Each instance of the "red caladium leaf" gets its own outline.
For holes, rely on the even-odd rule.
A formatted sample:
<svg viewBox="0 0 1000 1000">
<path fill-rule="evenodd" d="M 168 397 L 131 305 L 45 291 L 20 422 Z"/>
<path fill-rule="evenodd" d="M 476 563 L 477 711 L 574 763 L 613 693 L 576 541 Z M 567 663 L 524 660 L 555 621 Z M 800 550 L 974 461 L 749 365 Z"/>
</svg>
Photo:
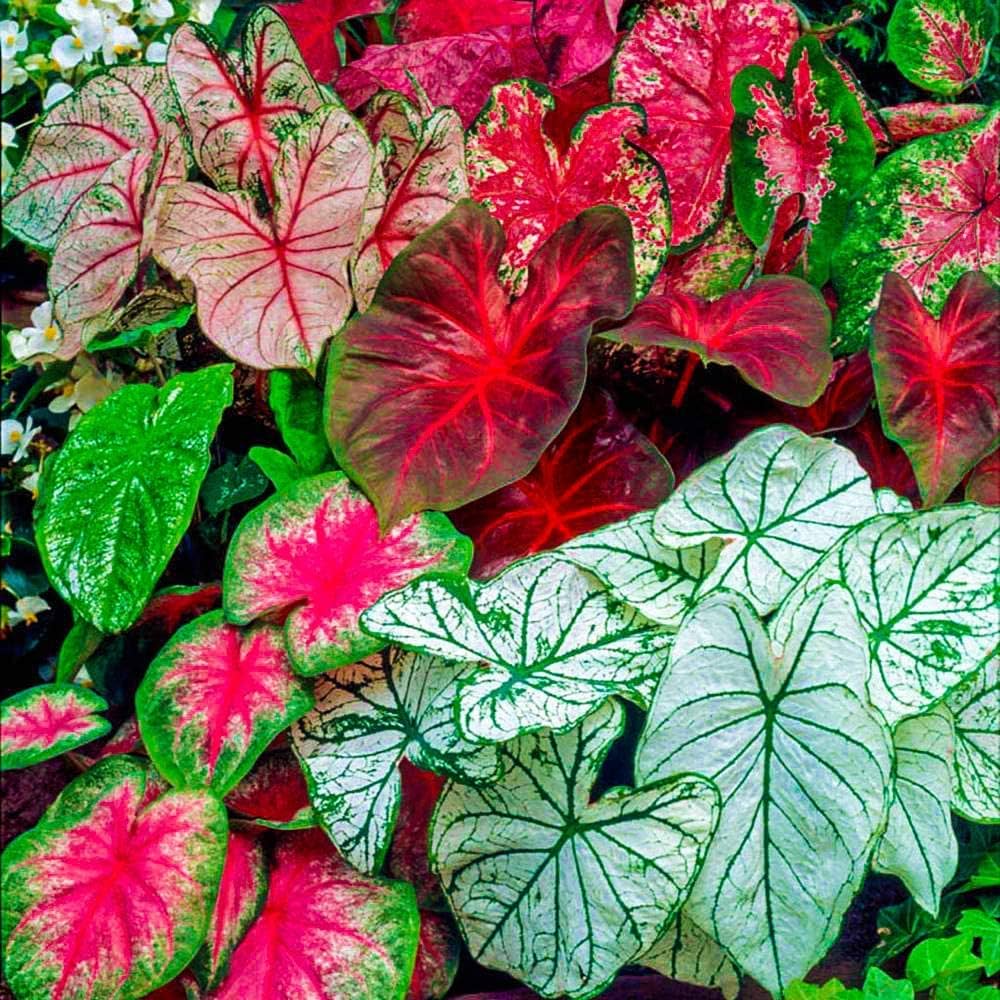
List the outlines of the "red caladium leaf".
<svg viewBox="0 0 1000 1000">
<path fill-rule="evenodd" d="M 363 124 L 377 151 L 383 139 L 388 140 L 392 148 L 389 155 L 380 157 L 383 175 L 388 183 L 395 182 L 415 154 L 417 143 L 424 131 L 424 123 L 419 111 L 404 95 L 391 91 L 381 91 L 372 98 L 362 119 Z"/>
<path fill-rule="evenodd" d="M 453 513 L 452 521 L 473 539 L 475 555 L 472 570 L 476 577 L 493 576 L 511 562 L 526 555 L 553 548 L 578 535 L 662 503 L 674 484 L 669 465 L 648 439 L 620 416 L 607 393 L 588 393 L 559 436 L 553 441 L 527 476 Z"/>
<path fill-rule="evenodd" d="M 218 607 L 221 601 L 222 589 L 220 584 L 213 583 L 190 587 L 177 587 L 165 588 L 154 595 L 146 606 L 137 622 L 137 626 L 152 629 L 166 638 L 172 635 L 183 625 L 204 613 Z"/>
<path fill-rule="evenodd" d="M 424 910 L 420 912 L 420 928 L 415 967 L 407 995 L 407 1000 L 437 1000 L 446 996 L 456 975 L 461 951 L 461 942 L 458 934 L 448 916 Z"/>
<path fill-rule="evenodd" d="M 914 139 L 944 132 L 979 121 L 984 117 L 988 110 L 984 105 L 968 104 L 943 104 L 927 101 L 886 107 L 881 110 L 881 114 L 893 142 L 902 145 Z"/>
<path fill-rule="evenodd" d="M 113 67 L 89 77 L 74 94 L 56 104 L 33 133 L 25 155 L 5 192 L 3 226 L 27 244 L 52 251 L 59 233 L 82 196 L 116 160 L 133 149 L 153 149 L 168 123 L 173 122 L 179 114 L 164 67 L 134 65 Z"/>
<path fill-rule="evenodd" d="M 751 272 L 754 264 L 754 246 L 743 232 L 734 216 L 726 216 L 706 238 L 690 251 L 668 257 L 665 265 L 653 285 L 650 294 L 654 295 L 669 291 L 677 291 L 716 299 L 725 293 L 739 288 Z"/>
<path fill-rule="evenodd" d="M 278 156 L 279 142 L 307 116 L 318 110 L 325 101 L 303 62 L 285 22 L 267 7 L 258 8 L 251 16 L 243 32 L 239 68 L 216 45 L 209 31 L 187 21 L 176 31 L 168 49 L 167 68 L 190 131 L 195 158 L 201 168 L 220 188 L 248 188 L 258 179 L 270 198 L 276 194 L 271 175 Z"/>
<path fill-rule="evenodd" d="M 101 761 L 68 785 L 35 828 L 14 840 L 4 852 L 2 906 L 5 976 L 21 1000 L 68 1000 L 75 997 L 136 998 L 169 981 L 191 960 L 203 940 L 224 863 L 227 821 L 222 805 L 207 793 L 189 791 L 169 791 L 144 807 L 149 768 L 134 758 L 118 756 Z"/>
<path fill-rule="evenodd" d="M 141 737 L 135 716 L 131 716 L 117 729 L 94 756 L 95 760 L 120 754 L 145 754 L 145 749 L 142 744 Z"/>
<path fill-rule="evenodd" d="M 526 79 L 499 84 L 468 134 L 466 156 L 472 197 L 486 205 L 503 226 L 508 241 L 500 274 L 516 288 L 520 285 L 524 269 L 540 245 L 562 225 L 594 205 L 612 204 L 624 211 L 632 226 L 638 294 L 646 292 L 670 250 L 670 208 L 662 171 L 654 159 L 633 144 L 644 126 L 640 108 L 615 104 L 587 113 L 572 132 L 570 146 L 561 153 L 544 133 L 543 120 L 555 105 L 547 88 Z"/>
<path fill-rule="evenodd" d="M 241 523 L 230 544 L 225 568 L 224 607 L 228 620 L 244 624 L 262 616 L 290 610 L 285 623 L 285 642 L 296 671 L 312 675 L 355 662 L 385 644 L 360 630 L 359 614 L 384 594 L 428 573 L 464 575 L 471 560 L 471 545 L 440 513 L 408 517 L 381 536 L 375 508 L 340 472 L 332 472 L 300 480 L 253 510 Z"/>
<path fill-rule="evenodd" d="M 550 81 L 557 86 L 561 86 L 589 73 L 607 61 L 615 47 L 617 22 L 624 0 L 537 0 L 533 5 L 533 31 L 548 68 Z"/>
<path fill-rule="evenodd" d="M 78 747 L 110 732 L 110 723 L 97 714 L 107 710 L 108 704 L 94 692 L 73 684 L 52 683 L 38 686 L 19 692 L 0 703 L 0 770 L 8 770 L 30 766 Z"/>
<path fill-rule="evenodd" d="M 654 0 L 643 12 L 617 51 L 612 72 L 612 92 L 615 100 L 639 102 L 646 109 L 649 133 L 642 143 L 661 163 L 669 186 L 673 219 L 673 245 L 685 246 L 705 232 L 720 217 L 726 190 L 726 172 L 730 156 L 730 127 L 734 114 L 729 92 L 735 75 L 747 65 L 758 64 L 776 75 L 781 72 L 799 32 L 798 16 L 792 5 L 779 0 Z"/>
<path fill-rule="evenodd" d="M 965 495 L 967 500 L 990 506 L 1000 506 L 1000 449 L 996 449 L 975 467 L 966 484 Z"/>
<path fill-rule="evenodd" d="M 357 121 L 341 107 L 329 106 L 296 128 L 283 143 L 274 167 L 275 212 L 270 220 L 258 216 L 252 196 L 243 192 L 221 193 L 195 183 L 179 184 L 164 191 L 154 250 L 156 259 L 178 279 L 187 278 L 195 284 L 199 323 L 206 336 L 240 363 L 259 368 L 313 366 L 325 341 L 334 334 L 349 314 L 352 303 L 347 271 L 349 257 L 361 224 L 362 208 L 371 173 L 373 153 L 367 135 Z"/>
<path fill-rule="evenodd" d="M 381 1000 L 404 997 L 414 963 L 420 918 L 410 886 L 361 875 L 338 857 L 324 834 L 309 831 L 284 835 L 277 848 L 270 873 L 268 893 L 263 909 L 231 957 L 229 974 L 222 984 L 208 995 L 208 1000 L 274 1000 L 277 996 L 304 1000 Z"/>
<path fill-rule="evenodd" d="M 440 909 L 444 904 L 440 881 L 430 870 L 428 854 L 428 835 L 430 821 L 446 780 L 443 776 L 417 767 L 403 756 L 398 765 L 401 781 L 401 795 L 400 806 L 387 859 L 389 873 L 394 877 L 408 882 L 414 887 L 419 905 L 424 908 Z"/>
<path fill-rule="evenodd" d="M 560 151 L 567 149 L 570 143 L 572 131 L 586 112 L 610 103 L 610 59 L 592 72 L 565 85 L 551 87 L 556 107 L 545 116 L 544 127 L 546 133 Z"/>
<path fill-rule="evenodd" d="M 262 826 L 283 829 L 310 827 L 315 825 L 309 800 L 307 784 L 297 759 L 290 750 L 281 749 L 262 755 L 248 773 L 225 798 L 225 804 L 239 814 L 257 821 Z"/>
<path fill-rule="evenodd" d="M 756 257 L 760 273 L 775 274 L 789 273 L 797 268 L 803 271 L 816 269 L 805 267 L 811 245 L 813 230 L 805 213 L 805 197 L 801 194 L 792 194 L 775 206 L 772 219 L 765 237 L 758 250 Z M 827 258 L 824 267 L 829 263 Z"/>
<path fill-rule="evenodd" d="M 886 435 L 898 442 L 911 460 L 925 506 L 943 503 L 969 470 L 1000 443 L 1000 356 L 997 352 L 998 318 L 1000 314 L 1000 288 L 982 272 L 970 272 L 959 279 L 937 319 L 925 308 L 904 278 L 891 272 L 884 279 L 880 303 L 873 321 L 872 361 L 878 400 Z"/>
<path fill-rule="evenodd" d="M 488 3 L 470 3 L 463 0 L 403 0 L 399 7 L 396 23 L 396 36 L 402 42 L 415 42 L 432 38 L 467 34 L 493 28 L 506 27 L 529 27 L 532 16 L 532 0 L 492 0 Z"/>
<path fill-rule="evenodd" d="M 919 491 L 912 467 L 904 451 L 884 434 L 879 416 L 871 409 L 856 425 L 836 437 L 837 441 L 851 450 L 871 480 L 875 489 L 886 488 L 914 502 L 919 500 Z"/>
<path fill-rule="evenodd" d="M 159 771 L 177 787 L 206 787 L 221 796 L 239 781 L 275 736 L 312 707 L 312 696 L 302 680 L 292 675 L 280 629 L 264 626 L 245 632 L 225 622 L 221 612 L 212 612 L 183 627 L 153 660 L 136 695 L 137 717 L 144 744 Z"/>
<path fill-rule="evenodd" d="M 449 510 L 482 496 L 526 474 L 567 420 L 580 397 L 586 373 L 586 345 L 595 321 L 625 316 L 632 303 L 633 274 L 630 226 L 622 212 L 609 207 L 590 209 L 560 229 L 530 261 L 526 293 L 511 303 L 496 275 L 504 250 L 503 230 L 483 206 L 464 200 L 439 224 L 415 239 L 395 260 L 382 279 L 371 309 L 348 324 L 331 359 L 328 390 L 330 436 L 338 462 L 373 497 L 382 525 L 392 525 L 413 511 L 430 508 Z"/>
</svg>

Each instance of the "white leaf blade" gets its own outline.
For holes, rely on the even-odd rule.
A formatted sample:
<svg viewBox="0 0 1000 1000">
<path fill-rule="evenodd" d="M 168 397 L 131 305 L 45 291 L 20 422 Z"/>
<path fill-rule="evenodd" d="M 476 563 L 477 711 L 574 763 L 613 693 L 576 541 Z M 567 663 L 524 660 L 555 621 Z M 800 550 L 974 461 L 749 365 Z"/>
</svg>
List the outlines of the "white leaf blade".
<svg viewBox="0 0 1000 1000">
<path fill-rule="evenodd" d="M 967 819 L 982 823 L 1000 823 L 1000 660 L 994 655 L 945 701 L 953 714 L 956 738 L 954 763 L 953 808 Z"/>
<path fill-rule="evenodd" d="M 740 987 L 739 972 L 723 948 L 695 924 L 683 908 L 677 918 L 653 948 L 639 959 L 641 964 L 677 981 L 719 990 L 725 1000 L 736 1000 Z"/>
</svg>

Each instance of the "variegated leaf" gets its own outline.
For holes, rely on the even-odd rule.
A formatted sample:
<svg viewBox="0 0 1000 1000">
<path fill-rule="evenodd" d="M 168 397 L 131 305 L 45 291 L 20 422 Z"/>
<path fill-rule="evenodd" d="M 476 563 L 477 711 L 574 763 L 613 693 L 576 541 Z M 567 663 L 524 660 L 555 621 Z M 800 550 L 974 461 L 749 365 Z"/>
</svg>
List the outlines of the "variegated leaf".
<svg viewBox="0 0 1000 1000">
<path fill-rule="evenodd" d="M 953 713 L 955 729 L 954 778 L 952 804 L 954 810 L 976 823 L 1000 823 L 1000 729 L 997 722 L 1000 717 L 1000 664 L 995 653 L 966 682 L 947 697 L 945 704 Z"/>
<path fill-rule="evenodd" d="M 673 980 L 718 990 L 725 1000 L 736 1000 L 740 990 L 740 974 L 725 950 L 691 920 L 683 908 L 675 920 L 653 948 L 639 959 L 640 964 L 653 969 Z"/>
</svg>

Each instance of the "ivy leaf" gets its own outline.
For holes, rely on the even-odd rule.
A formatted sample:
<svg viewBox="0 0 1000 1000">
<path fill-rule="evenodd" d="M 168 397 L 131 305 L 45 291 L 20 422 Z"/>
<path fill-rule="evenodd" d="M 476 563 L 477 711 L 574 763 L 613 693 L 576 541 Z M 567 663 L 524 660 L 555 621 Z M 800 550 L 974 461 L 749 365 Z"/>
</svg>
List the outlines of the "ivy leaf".
<svg viewBox="0 0 1000 1000">
<path fill-rule="evenodd" d="M 36 827 L 12 841 L 3 853 L 2 919 L 4 943 L 4 975 L 21 1000 L 66 1000 L 74 996 L 139 997 L 169 981 L 186 966 L 203 941 L 224 860 L 226 844 L 226 815 L 220 803 L 206 793 L 170 790 L 146 805 L 149 769 L 134 758 L 118 756 L 102 760 L 67 786 Z"/>
<path fill-rule="evenodd" d="M 639 960 L 642 965 L 653 969 L 670 979 L 720 991 L 725 1000 L 736 1000 L 740 990 L 740 973 L 721 946 L 701 930 L 682 909 L 678 916 L 654 947 Z"/>
<path fill-rule="evenodd" d="M 891 272 L 885 276 L 879 305 L 873 320 L 872 360 L 878 399 L 886 434 L 902 446 L 913 466 L 925 506 L 943 504 L 968 471 L 1000 443 L 1000 401 L 997 388 L 1000 364 L 996 349 L 997 318 L 1000 314 L 1000 288 L 981 271 L 963 275 L 950 293 L 938 319 L 923 307 L 906 280 Z"/>
<path fill-rule="evenodd" d="M 410 516 L 381 536 L 374 507 L 340 472 L 332 472 L 297 481 L 247 514 L 234 535 L 226 558 L 224 604 L 227 620 L 240 624 L 285 611 L 285 641 L 296 672 L 313 675 L 348 664 L 380 649 L 383 644 L 360 629 L 358 615 L 383 595 L 427 573 L 464 575 L 471 560 L 471 545 L 442 514 L 433 513 Z"/>
<path fill-rule="evenodd" d="M 301 829 L 317 826 L 310 804 L 307 785 L 299 763 L 290 749 L 278 749 L 261 756 L 250 770 L 226 796 L 224 801 L 228 808 L 252 820 L 259 826 L 274 829 Z"/>
<path fill-rule="evenodd" d="M 420 509 L 453 509 L 526 475 L 564 424 L 581 396 L 586 370 L 586 345 L 596 320 L 621 318 L 632 305 L 631 236 L 626 218 L 612 207 L 592 208 L 559 229 L 531 261 L 526 293 L 511 303 L 495 275 L 504 251 L 503 230 L 482 206 L 463 200 L 444 220 L 416 238 L 388 267 L 370 309 L 346 326 L 331 357 L 327 390 L 330 438 L 337 461 L 374 500 L 383 528 Z"/>
<path fill-rule="evenodd" d="M 708 595 L 689 613 L 676 636 L 667 670 L 655 694 L 637 752 L 636 781 L 647 782 L 693 767 L 716 782 L 722 795 L 721 821 L 687 905 L 687 913 L 731 954 L 738 965 L 775 995 L 810 970 L 836 938 L 843 915 L 866 874 L 868 858 L 888 811 L 893 752 L 888 729 L 861 697 L 868 665 L 866 639 L 845 592 L 833 585 L 816 592 L 774 635 L 783 651 L 778 657 L 750 603 L 741 595 L 723 590 Z"/>
<path fill-rule="evenodd" d="M 468 741 L 458 730 L 454 709 L 457 685 L 468 670 L 443 659 L 386 649 L 354 665 L 323 676 L 315 685 L 316 705 L 292 730 L 293 744 L 309 782 L 310 799 L 323 826 L 343 857 L 358 870 L 377 873 L 383 865 L 400 806 L 401 792 L 399 765 L 404 756 L 418 767 L 472 783 L 488 781 L 497 775 L 499 766 L 495 748 Z"/>
<path fill-rule="evenodd" d="M 986 976 L 995 976 L 1000 969 L 1000 922 L 982 910 L 963 910 L 955 929 L 960 933 L 967 933 L 980 940 L 984 972 Z"/>
<path fill-rule="evenodd" d="M 577 569 L 554 555 L 542 554 L 516 563 L 491 581 L 480 583 L 435 579 L 421 580 L 386 596 L 361 616 L 364 629 L 404 647 L 455 661 L 481 661 L 477 670 L 458 687 L 457 714 L 460 729 L 468 738 L 497 742 L 543 728 L 565 732 L 615 693 L 641 702 L 660 671 L 672 636 L 617 601 Z"/>
<path fill-rule="evenodd" d="M 283 440 L 303 475 L 312 475 L 324 470 L 332 460 L 323 425 L 322 389 L 308 372 L 275 370 L 269 374 L 269 393 L 268 400 Z"/>
<path fill-rule="evenodd" d="M 420 933 L 415 967 L 406 1000 L 435 1000 L 446 996 L 456 976 L 461 954 L 461 942 L 450 920 L 444 915 L 425 910 L 420 912 Z"/>
<path fill-rule="evenodd" d="M 955 733 L 954 780 L 952 807 L 959 813 L 975 823 L 1000 823 L 1000 749 L 998 745 L 996 720 L 1000 707 L 1000 666 L 994 654 L 944 701 L 954 715 Z"/>
<path fill-rule="evenodd" d="M 0 703 L 0 770 L 10 770 L 27 767 L 62 754 L 83 745 L 108 733 L 112 727 L 108 721 L 96 714 L 108 710 L 108 704 L 93 691 L 68 683 L 55 683 L 35 686 L 17 693 Z"/>
<path fill-rule="evenodd" d="M 933 985 L 945 986 L 949 978 L 969 973 L 977 973 L 983 966 L 983 960 L 973 952 L 973 937 L 969 934 L 959 934 L 948 938 L 934 938 L 917 943 L 907 958 L 906 973 L 915 990 L 922 991 Z"/>
<path fill-rule="evenodd" d="M 586 75 L 604 64 L 612 54 L 617 40 L 617 23 L 624 0 L 540 0 L 532 6 L 532 28 L 548 70 L 548 76 L 555 86 L 563 86 Z"/>
<path fill-rule="evenodd" d="M 224 410 L 232 400 L 233 385 L 230 365 L 214 365 L 196 372 L 178 374 L 159 390 L 147 384 L 126 385 L 86 414 L 46 466 L 35 511 L 36 540 L 50 582 L 79 615 L 106 633 L 124 630 L 138 618 L 167 562 L 187 529 L 209 461 L 208 448 Z"/>
<path fill-rule="evenodd" d="M 136 694 L 137 717 L 144 744 L 159 772 L 177 787 L 206 788 L 221 797 L 238 783 L 275 736 L 312 707 L 312 697 L 304 682 L 292 674 L 279 628 L 264 626 L 245 632 L 225 622 L 221 611 L 202 616 L 179 630 L 153 660 Z"/>
<path fill-rule="evenodd" d="M 678 775 L 637 790 L 618 788 L 591 802 L 591 790 L 609 746 L 623 731 L 624 710 L 612 701 L 593 713 L 576 729 L 559 736 L 548 732 L 525 736 L 500 748 L 504 773 L 498 781 L 480 788 L 450 782 L 442 795 L 431 829 L 431 858 L 473 958 L 484 965 L 512 973 L 544 997 L 590 998 L 605 989 L 621 967 L 645 953 L 675 916 L 697 874 L 717 821 L 718 797 L 713 785 L 694 774 Z"/>
</svg>

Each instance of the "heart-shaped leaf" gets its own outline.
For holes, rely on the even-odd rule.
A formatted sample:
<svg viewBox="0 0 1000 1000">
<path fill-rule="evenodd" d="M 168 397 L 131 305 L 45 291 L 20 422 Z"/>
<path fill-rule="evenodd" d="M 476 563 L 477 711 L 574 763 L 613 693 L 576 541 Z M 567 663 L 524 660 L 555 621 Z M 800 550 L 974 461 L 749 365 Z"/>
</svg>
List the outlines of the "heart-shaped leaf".
<svg viewBox="0 0 1000 1000">
<path fill-rule="evenodd" d="M 304 682 L 292 674 L 280 629 L 264 626 L 245 632 L 225 622 L 221 611 L 202 616 L 178 631 L 151 663 L 136 695 L 137 716 L 143 741 L 158 771 L 177 787 L 206 788 L 221 797 L 238 783 L 275 736 L 312 707 L 313 699 Z"/>
<path fill-rule="evenodd" d="M 528 80 L 514 80 L 498 85 L 468 133 L 466 157 L 472 196 L 485 204 L 504 227 L 506 246 L 500 275 L 515 288 L 521 286 L 525 267 L 545 240 L 584 210 L 603 203 L 616 206 L 626 214 L 632 227 L 638 295 L 647 291 L 670 250 L 670 206 L 662 171 L 654 159 L 634 144 L 645 127 L 641 109 L 633 105 L 608 105 L 588 112 L 573 129 L 567 150 L 559 150 L 543 129 L 544 117 L 555 108 L 555 101 L 546 87 Z"/>
<path fill-rule="evenodd" d="M 914 139 L 947 131 L 981 120 L 989 110 L 982 105 L 970 104 L 951 104 L 943 105 L 933 101 L 925 101 L 891 106 L 879 110 L 894 143 L 901 145 Z"/>
<path fill-rule="evenodd" d="M 548 70 L 548 77 L 555 86 L 563 86 L 591 72 L 604 64 L 612 54 L 617 38 L 617 22 L 624 0 L 539 0 L 533 4 L 532 28 Z"/>
<path fill-rule="evenodd" d="M 955 730 L 954 776 L 952 808 L 974 822 L 1000 823 L 1000 755 L 998 748 L 996 719 L 1000 710 L 1000 665 L 995 656 L 989 659 L 946 699 L 945 704 L 953 714 Z"/>
<path fill-rule="evenodd" d="M 465 667 L 437 658 L 390 649 L 320 678 L 315 685 L 316 707 L 292 728 L 293 743 L 309 782 L 311 801 L 322 824 L 344 858 L 360 871 L 379 872 L 388 850 L 400 802 L 401 783 L 399 765 L 404 756 L 421 768 L 469 782 L 485 782 L 495 777 L 499 767 L 495 748 L 466 740 L 457 728 L 454 709 L 457 685 L 469 673 Z"/>
<path fill-rule="evenodd" d="M 372 149 L 363 128 L 345 109 L 332 104 L 290 131 L 275 158 L 273 188 L 276 204 L 272 219 L 259 217 L 252 196 L 246 192 L 220 193 L 195 182 L 177 185 L 164 192 L 154 247 L 156 259 L 178 279 L 189 279 L 195 284 L 199 322 L 206 336 L 239 362 L 258 368 L 314 366 L 323 345 L 340 327 L 352 308 L 347 263 L 362 220 L 362 208 L 372 168 Z"/>
<path fill-rule="evenodd" d="M 192 791 L 168 791 L 146 805 L 149 769 L 133 757 L 117 756 L 101 761 L 67 786 L 36 827 L 12 841 L 3 853 L 2 921 L 4 944 L 4 975 L 21 1000 L 60 1000 L 88 996 L 117 1000 L 142 996 L 173 978 L 191 960 L 204 938 L 226 851 L 226 811 L 211 795 Z"/>
<path fill-rule="evenodd" d="M 396 24 L 396 35 L 401 42 L 407 43 L 444 36 L 456 36 L 499 27 L 526 27 L 531 24 L 532 8 L 531 0 L 492 0 L 487 4 L 471 4 L 458 0 L 403 0 L 399 5 Z"/>
<path fill-rule="evenodd" d="M 278 749 L 262 755 L 250 770 L 224 799 L 225 803 L 231 810 L 254 821 L 256 825 L 276 829 L 302 829 L 317 825 L 310 805 L 307 785 L 299 763 L 290 749 Z"/>
<path fill-rule="evenodd" d="M 621 967 L 646 952 L 677 913 L 699 869 L 717 820 L 718 794 L 711 784 L 695 774 L 678 775 L 637 790 L 618 788 L 591 802 L 591 790 L 605 755 L 624 727 L 624 711 L 612 701 L 593 713 L 579 728 L 558 736 L 548 732 L 522 737 L 500 748 L 503 773 L 498 781 L 482 788 L 449 783 L 436 810 L 431 832 L 431 858 L 474 960 L 511 973 L 545 997 L 591 997 L 604 990 Z"/>
<path fill-rule="evenodd" d="M 906 280 L 891 272 L 885 276 L 880 302 L 872 324 L 872 361 L 878 400 L 886 434 L 902 446 L 913 466 L 924 503 L 930 507 L 944 502 L 969 470 L 1000 443 L 1000 401 L 997 388 L 1000 377 L 1000 356 L 997 351 L 997 322 L 1000 315 L 1000 287 L 981 272 L 970 272 L 957 281 L 937 319 L 923 306 Z"/>
<path fill-rule="evenodd" d="M 439 513 L 409 516 L 381 536 L 374 507 L 341 473 L 333 472 L 298 481 L 247 514 L 233 537 L 226 559 L 224 603 L 227 620 L 242 624 L 278 612 L 289 611 L 285 623 L 286 644 L 296 671 L 312 675 L 357 661 L 384 645 L 359 629 L 358 616 L 381 596 L 427 573 L 464 575 L 471 560 L 471 544 Z"/>
<path fill-rule="evenodd" d="M 420 933 L 415 966 L 406 1000 L 437 1000 L 446 996 L 456 976 L 461 953 L 461 941 L 449 918 L 439 913 L 423 910 L 420 914 Z"/>
<path fill-rule="evenodd" d="M 677 632 L 668 667 L 655 694 L 637 753 L 636 780 L 645 783 L 692 767 L 716 782 L 722 795 L 721 821 L 685 910 L 728 951 L 740 967 L 775 995 L 810 969 L 836 938 L 843 914 L 866 874 L 868 858 L 889 809 L 892 751 L 888 728 L 860 697 L 868 667 L 867 642 L 846 592 L 830 585 L 812 596 L 778 636 L 784 653 L 777 659 L 763 626 L 744 596 L 726 591 L 710 594 L 694 608 Z"/>
<path fill-rule="evenodd" d="M 94 692 L 74 684 L 53 683 L 36 686 L 19 692 L 0 703 L 0 771 L 27 767 L 57 756 L 100 737 L 111 731 L 111 724 L 96 713 L 107 711 L 108 704 Z"/>
<path fill-rule="evenodd" d="M 457 711 L 459 727 L 469 738 L 499 742 L 542 727 L 559 731 L 569 729 L 616 692 L 641 703 L 662 668 L 671 635 L 620 603 L 575 567 L 553 555 L 543 554 L 519 562 L 484 584 L 433 579 L 418 581 L 383 598 L 361 616 L 364 629 L 405 647 L 455 661 L 480 661 L 479 668 L 459 685 Z"/>
<path fill-rule="evenodd" d="M 654 947 L 639 959 L 641 964 L 657 971 L 670 979 L 721 991 L 724 1000 L 736 1000 L 740 989 L 740 975 L 726 952 L 691 920 L 683 908 L 678 916 Z"/>
<path fill-rule="evenodd" d="M 483 496 L 529 472 L 564 424 L 581 396 L 586 371 L 586 345 L 596 320 L 621 318 L 631 306 L 633 281 L 629 224 L 619 211 L 606 207 L 589 210 L 561 228 L 532 259 L 526 292 L 511 304 L 495 274 L 504 250 L 503 230 L 482 206 L 463 200 L 443 221 L 414 240 L 392 263 L 382 280 L 371 308 L 346 326 L 331 357 L 328 390 L 330 437 L 338 463 L 372 496 L 384 527 L 415 511 L 428 508 L 448 510 Z"/>
</svg>

